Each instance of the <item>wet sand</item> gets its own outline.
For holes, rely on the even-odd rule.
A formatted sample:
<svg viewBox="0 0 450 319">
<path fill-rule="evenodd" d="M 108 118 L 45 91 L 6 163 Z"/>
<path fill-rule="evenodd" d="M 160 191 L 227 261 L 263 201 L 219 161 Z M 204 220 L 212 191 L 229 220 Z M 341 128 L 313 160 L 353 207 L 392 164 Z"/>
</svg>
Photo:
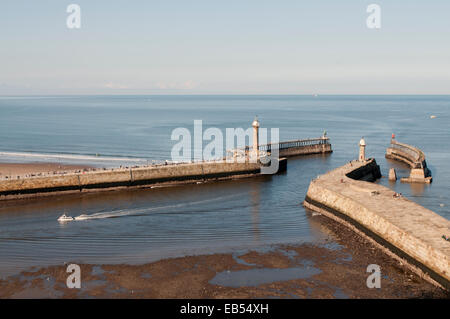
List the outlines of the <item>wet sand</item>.
<svg viewBox="0 0 450 319">
<path fill-rule="evenodd" d="M 142 265 L 81 265 L 81 289 L 67 289 L 66 284 L 66 265 L 54 266 L 22 273 L 0 282 L 0 298 L 450 298 L 448 293 L 430 284 L 413 273 L 399 262 L 394 260 L 363 238 L 339 224 L 323 216 L 314 216 L 326 231 L 333 235 L 336 240 L 322 245 L 303 244 L 280 245 L 272 246 L 260 251 L 250 251 L 240 254 L 216 254 L 167 259 Z M 369 275 L 366 271 L 368 264 L 378 264 L 381 268 L 381 289 L 369 289 L 365 283 Z"/>
<path fill-rule="evenodd" d="M 0 177 L 5 176 L 22 176 L 30 174 L 41 173 L 45 173 L 66 171 L 70 171 L 91 168 L 91 166 L 81 165 L 72 165 L 56 163 L 43 163 L 39 162 L 31 163 L 0 163 Z"/>
</svg>

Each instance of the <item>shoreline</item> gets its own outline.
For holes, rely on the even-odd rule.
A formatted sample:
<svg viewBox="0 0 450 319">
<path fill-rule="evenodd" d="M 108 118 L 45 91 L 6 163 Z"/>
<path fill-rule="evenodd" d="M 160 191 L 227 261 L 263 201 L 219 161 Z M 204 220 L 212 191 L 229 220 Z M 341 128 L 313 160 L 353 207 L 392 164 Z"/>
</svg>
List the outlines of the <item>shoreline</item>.
<svg viewBox="0 0 450 319">
<path fill-rule="evenodd" d="M 165 259 L 140 265 L 131 265 L 125 264 L 107 265 L 81 264 L 82 289 L 67 289 L 66 284 L 67 274 L 65 265 L 45 267 L 35 271 L 25 271 L 18 275 L 12 276 L 0 281 L 0 298 L 194 298 L 384 298 L 450 298 L 450 294 L 434 286 L 418 276 L 401 263 L 388 255 L 369 241 L 336 222 L 320 214 L 314 217 L 331 236 L 330 245 L 306 244 L 291 244 L 273 245 L 263 252 L 250 250 L 238 256 L 232 253 L 189 256 Z M 365 283 L 369 274 L 366 269 L 369 264 L 378 264 L 381 268 L 381 289 L 368 289 Z"/>
</svg>

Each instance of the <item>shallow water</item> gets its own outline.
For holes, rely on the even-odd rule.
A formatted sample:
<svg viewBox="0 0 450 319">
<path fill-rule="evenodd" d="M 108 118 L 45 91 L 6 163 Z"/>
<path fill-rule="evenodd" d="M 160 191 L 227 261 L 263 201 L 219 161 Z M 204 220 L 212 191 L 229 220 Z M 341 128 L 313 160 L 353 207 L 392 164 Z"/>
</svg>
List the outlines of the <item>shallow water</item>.
<svg viewBox="0 0 450 319">
<path fill-rule="evenodd" d="M 327 129 L 334 151 L 331 155 L 290 158 L 287 172 L 280 175 L 176 187 L 79 195 L 5 203 L 0 205 L 0 276 L 10 275 L 32 266 L 43 266 L 67 262 L 100 263 L 141 263 L 163 258 L 195 253 L 233 252 L 240 249 L 256 248 L 278 243 L 322 242 L 328 235 L 301 205 L 311 179 L 357 157 L 359 139 L 364 136 L 368 145 L 366 154 L 376 158 L 386 176 L 390 167 L 396 167 L 399 177 L 408 175 L 407 166 L 383 159 L 392 133 L 396 133 L 398 140 L 418 146 L 425 152 L 433 177 L 432 185 L 390 184 L 385 177 L 379 182 L 450 219 L 450 164 L 447 158 L 450 152 L 449 119 L 450 97 L 434 96 L 326 96 L 322 97 L 282 96 L 99 96 L 95 97 L 0 98 L 0 162 L 17 161 L 54 161 L 53 155 L 68 163 L 86 163 L 109 166 L 170 158 L 170 149 L 176 142 L 170 139 L 172 129 L 179 127 L 193 128 L 193 119 L 202 119 L 204 127 L 248 127 L 257 113 L 262 127 L 279 127 L 281 140 L 318 137 Z M 59 224 L 56 219 L 64 212 L 71 216 L 88 215 L 88 219 Z"/>
<path fill-rule="evenodd" d="M 297 279 L 305 279 L 321 273 L 320 269 L 310 266 L 303 267 L 297 267 L 278 269 L 280 268 L 258 268 L 246 270 L 234 271 L 226 271 L 218 273 L 209 283 L 215 285 L 238 288 L 239 287 L 247 287 L 251 286 L 255 287 L 264 284 L 281 281 L 285 281 Z"/>
</svg>

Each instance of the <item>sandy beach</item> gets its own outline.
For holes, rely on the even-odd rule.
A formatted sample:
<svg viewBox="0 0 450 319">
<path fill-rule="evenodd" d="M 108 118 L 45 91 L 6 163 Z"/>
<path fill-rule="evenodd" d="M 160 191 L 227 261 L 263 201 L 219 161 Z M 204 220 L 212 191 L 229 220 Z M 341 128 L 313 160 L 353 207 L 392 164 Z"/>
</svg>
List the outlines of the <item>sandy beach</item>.
<svg viewBox="0 0 450 319">
<path fill-rule="evenodd" d="M 343 226 L 320 215 L 321 224 L 336 237 L 339 246 L 307 244 L 274 245 L 263 251 L 250 251 L 240 254 L 220 254 L 200 255 L 166 259 L 142 265 L 119 264 L 115 265 L 99 265 L 81 264 L 81 289 L 68 289 L 66 285 L 67 274 L 66 269 L 68 264 L 30 270 L 0 281 L 0 298 L 247 298 L 432 298 L 450 298 L 449 294 L 425 281 L 366 240 Z M 381 288 L 368 289 L 366 282 L 369 275 L 366 268 L 370 264 L 381 265 Z"/>
<path fill-rule="evenodd" d="M 70 165 L 58 163 L 44 163 L 40 162 L 30 163 L 0 163 L 0 177 L 5 176 L 22 176 L 30 174 L 41 173 L 45 173 L 77 170 L 91 168 L 91 166 L 83 165 Z"/>
</svg>

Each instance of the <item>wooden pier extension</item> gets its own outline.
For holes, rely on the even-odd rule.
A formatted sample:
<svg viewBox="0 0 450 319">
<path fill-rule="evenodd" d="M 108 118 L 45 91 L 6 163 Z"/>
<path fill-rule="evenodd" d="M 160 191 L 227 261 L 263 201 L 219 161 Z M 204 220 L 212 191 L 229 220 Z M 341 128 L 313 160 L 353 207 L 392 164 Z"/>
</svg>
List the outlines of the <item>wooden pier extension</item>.
<svg viewBox="0 0 450 319">
<path fill-rule="evenodd" d="M 259 151 L 265 152 L 270 154 L 274 149 L 279 149 L 279 157 L 290 157 L 304 155 L 320 154 L 331 153 L 332 149 L 330 141 L 328 137 L 324 136 L 319 138 L 306 139 L 286 141 L 277 143 L 272 143 L 259 145 Z M 253 147 L 246 147 L 245 150 L 247 151 L 251 151 Z"/>
</svg>

